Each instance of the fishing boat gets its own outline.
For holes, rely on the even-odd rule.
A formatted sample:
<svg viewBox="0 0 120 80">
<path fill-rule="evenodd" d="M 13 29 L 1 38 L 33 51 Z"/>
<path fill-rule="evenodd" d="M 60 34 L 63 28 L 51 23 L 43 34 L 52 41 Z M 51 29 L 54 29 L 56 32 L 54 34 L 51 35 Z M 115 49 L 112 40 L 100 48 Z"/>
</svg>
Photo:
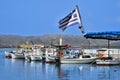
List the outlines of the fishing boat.
<svg viewBox="0 0 120 80">
<path fill-rule="evenodd" d="M 42 59 L 41 55 L 31 55 L 30 57 L 31 61 L 41 61 Z"/>
<path fill-rule="evenodd" d="M 10 52 L 5 51 L 5 57 L 7 58 L 11 58 L 11 54 L 15 52 L 14 51 L 10 51 Z"/>
<path fill-rule="evenodd" d="M 75 64 L 73 63 L 78 64 L 85 64 L 94 62 L 97 58 L 98 57 L 91 55 L 93 54 L 82 54 L 77 57 L 71 57 L 73 58 L 65 57 L 61 57 L 60 59 L 60 63 L 66 63 L 67 64 L 68 63 Z"/>
<path fill-rule="evenodd" d="M 49 63 L 56 63 L 56 58 L 58 57 L 54 56 L 46 56 L 46 61 L 44 62 Z"/>
<path fill-rule="evenodd" d="M 14 59 L 24 59 L 25 58 L 24 53 L 24 49 L 17 49 L 19 50 L 15 50 L 12 54 L 11 52 L 11 58 Z"/>
<path fill-rule="evenodd" d="M 9 52 L 5 51 L 5 57 L 14 59 L 18 59 L 25 58 L 24 55 L 24 51 L 21 49 L 17 50 L 14 50 Z"/>
<path fill-rule="evenodd" d="M 25 58 L 26 60 L 35 61 L 41 61 L 42 59 L 42 53 L 43 55 L 42 47 L 40 46 L 35 45 L 33 46 L 32 47 L 31 51 L 26 52 L 25 54 Z"/>
<path fill-rule="evenodd" d="M 120 62 L 119 58 L 114 58 L 116 57 L 111 56 L 111 54 L 116 55 L 118 54 L 114 53 L 115 52 L 117 51 L 113 51 L 117 49 L 101 49 L 103 50 L 98 50 L 98 55 L 99 59 L 96 60 L 96 64 L 99 65 L 119 65 L 120 63 Z"/>
<path fill-rule="evenodd" d="M 49 60 L 57 63 L 66 64 L 85 64 L 94 62 L 97 58 L 96 56 L 90 53 L 83 53 L 81 48 L 66 48 L 62 46 L 58 46 L 62 49 L 58 49 L 57 55 L 53 57 L 54 56 L 51 57 L 50 55 L 48 58 Z"/>
<path fill-rule="evenodd" d="M 12 59 L 24 59 L 25 58 L 23 53 L 12 53 L 11 56 Z"/>
<path fill-rule="evenodd" d="M 62 38 L 60 38 L 59 43 L 58 45 L 54 45 L 53 43 L 53 46 L 57 49 L 55 54 L 52 56 L 48 56 L 47 60 L 48 59 L 50 61 L 57 62 L 55 63 L 69 64 L 80 64 L 78 63 L 83 64 L 90 63 L 94 62 L 97 58 L 97 56 L 96 56 L 91 53 L 84 53 L 83 49 L 82 48 L 78 46 L 77 48 L 77 46 L 73 47 L 69 44 L 62 44 Z"/>
<path fill-rule="evenodd" d="M 55 63 L 56 61 L 56 56 L 57 52 L 56 54 L 56 48 L 49 46 L 51 47 L 46 48 L 45 51 L 45 56 L 42 57 L 45 58 L 45 62 L 48 63 Z"/>
<path fill-rule="evenodd" d="M 109 57 L 105 58 L 97 59 L 96 62 L 97 65 L 109 65 L 107 66 L 114 65 L 119 65 L 120 64 L 120 60 L 119 59 L 111 58 L 113 57 Z"/>
</svg>

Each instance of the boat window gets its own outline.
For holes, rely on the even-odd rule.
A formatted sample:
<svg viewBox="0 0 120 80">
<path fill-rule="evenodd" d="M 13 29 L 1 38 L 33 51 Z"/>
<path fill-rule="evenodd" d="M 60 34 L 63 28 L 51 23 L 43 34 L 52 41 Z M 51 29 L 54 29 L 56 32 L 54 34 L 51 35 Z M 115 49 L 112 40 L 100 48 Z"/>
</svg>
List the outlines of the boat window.
<svg viewBox="0 0 120 80">
<path fill-rule="evenodd" d="M 83 55 L 82 58 L 90 58 L 90 55 Z"/>
</svg>

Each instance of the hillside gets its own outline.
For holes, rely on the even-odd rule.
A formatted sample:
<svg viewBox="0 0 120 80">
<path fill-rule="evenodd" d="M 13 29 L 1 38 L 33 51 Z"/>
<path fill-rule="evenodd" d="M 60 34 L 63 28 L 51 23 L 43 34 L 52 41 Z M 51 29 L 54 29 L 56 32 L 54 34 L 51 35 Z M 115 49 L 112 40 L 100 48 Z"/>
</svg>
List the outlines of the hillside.
<svg viewBox="0 0 120 80">
<path fill-rule="evenodd" d="M 71 46 L 76 46 L 89 47 L 87 46 L 96 47 L 102 47 L 100 46 L 105 47 L 107 46 L 107 40 L 97 40 L 89 39 L 89 40 L 84 38 L 83 36 L 66 35 L 54 34 L 45 34 L 47 35 L 37 36 L 27 36 L 11 35 L 0 35 L 0 47 L 17 47 L 21 44 L 39 44 L 44 43 L 42 44 L 50 45 L 51 43 L 58 44 L 59 42 L 59 38 L 62 37 L 63 39 L 63 44 L 67 44 L 66 43 L 73 45 Z M 113 47 L 117 47 L 115 46 L 119 47 L 120 45 L 120 41 L 111 41 L 111 46 Z"/>
</svg>

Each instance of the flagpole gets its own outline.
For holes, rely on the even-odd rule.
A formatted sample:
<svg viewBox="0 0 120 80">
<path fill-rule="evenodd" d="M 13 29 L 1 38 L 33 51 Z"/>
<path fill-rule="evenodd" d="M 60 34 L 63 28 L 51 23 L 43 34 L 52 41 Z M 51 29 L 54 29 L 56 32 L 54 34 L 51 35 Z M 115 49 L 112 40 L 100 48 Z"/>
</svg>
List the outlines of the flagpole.
<svg viewBox="0 0 120 80">
<path fill-rule="evenodd" d="M 83 26 L 82 21 L 80 14 L 80 12 L 77 4 L 76 7 L 76 8 L 78 12 L 78 15 L 80 19 L 79 18 L 80 22 L 81 25 L 79 25 L 79 29 L 83 28 L 81 29 L 84 29 L 80 31 L 84 34 L 82 35 L 85 35 L 85 31 Z"/>
<path fill-rule="evenodd" d="M 81 21 L 80 20 L 81 23 L 81 27 L 83 25 L 82 22 L 81 15 L 80 17 L 80 12 L 77 4 L 76 7 L 76 8 L 78 12 L 79 17 Z"/>
</svg>

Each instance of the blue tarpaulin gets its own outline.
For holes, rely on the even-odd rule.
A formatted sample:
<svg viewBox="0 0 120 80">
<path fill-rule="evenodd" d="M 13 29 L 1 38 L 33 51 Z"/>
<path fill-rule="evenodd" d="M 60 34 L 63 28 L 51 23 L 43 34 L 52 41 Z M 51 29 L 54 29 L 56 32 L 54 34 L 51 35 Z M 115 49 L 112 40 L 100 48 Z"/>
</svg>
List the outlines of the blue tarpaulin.
<svg viewBox="0 0 120 80">
<path fill-rule="evenodd" d="M 90 32 L 85 34 L 84 37 L 94 39 L 101 39 L 114 40 L 120 40 L 120 31 L 110 31 L 108 32 Z"/>
</svg>

